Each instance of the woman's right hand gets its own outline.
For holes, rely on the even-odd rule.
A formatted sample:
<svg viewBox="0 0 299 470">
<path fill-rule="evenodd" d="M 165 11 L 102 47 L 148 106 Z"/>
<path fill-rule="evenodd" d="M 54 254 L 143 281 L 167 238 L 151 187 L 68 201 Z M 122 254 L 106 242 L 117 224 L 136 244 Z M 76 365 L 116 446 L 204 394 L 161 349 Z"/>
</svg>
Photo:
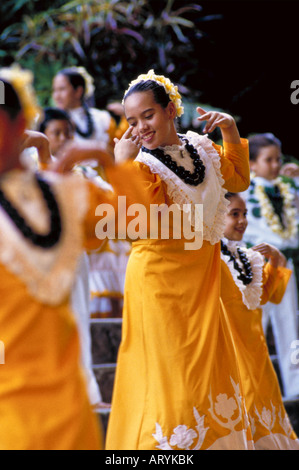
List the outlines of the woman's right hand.
<svg viewBox="0 0 299 470">
<path fill-rule="evenodd" d="M 141 144 L 139 136 L 133 136 L 132 133 L 133 128 L 134 127 L 130 126 L 123 135 L 120 139 L 115 138 L 114 140 L 115 146 L 114 151 L 115 159 L 116 163 L 120 163 L 128 160 L 136 158 L 138 154 L 141 147 Z"/>
</svg>

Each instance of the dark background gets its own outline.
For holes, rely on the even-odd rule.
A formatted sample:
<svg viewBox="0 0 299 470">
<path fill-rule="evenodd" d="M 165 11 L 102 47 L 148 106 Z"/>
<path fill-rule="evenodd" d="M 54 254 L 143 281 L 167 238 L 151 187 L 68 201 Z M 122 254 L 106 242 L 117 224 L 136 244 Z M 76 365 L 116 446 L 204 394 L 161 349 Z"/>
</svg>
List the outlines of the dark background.
<svg viewBox="0 0 299 470">
<path fill-rule="evenodd" d="M 35 75 L 35 86 L 42 104 L 47 106 L 50 95 L 52 78 L 60 67 L 71 65 L 83 65 L 96 80 L 95 105 L 103 109 L 109 100 L 121 99 L 124 91 L 131 79 L 154 68 L 156 73 L 162 73 L 178 84 L 182 85 L 183 99 L 212 106 L 226 111 L 236 116 L 241 135 L 245 137 L 255 132 L 272 132 L 281 140 L 283 153 L 299 160 L 297 145 L 299 106 L 291 103 L 291 83 L 299 77 L 298 55 L 299 43 L 299 1 L 211 0 L 158 0 L 122 2 L 136 11 L 135 18 L 127 11 L 121 21 L 114 11 L 104 25 L 89 30 L 93 39 L 91 46 L 84 47 L 84 30 L 80 24 L 73 21 L 72 37 L 78 41 L 84 50 L 83 56 L 64 36 L 70 27 L 69 20 L 61 23 L 49 8 L 62 12 L 67 0 L 5 0 L 0 3 L 0 60 L 2 67 L 19 59 L 22 66 L 33 70 Z M 187 41 L 181 40 L 166 21 L 159 30 L 159 22 L 170 4 L 173 14 L 193 20 L 195 28 L 180 27 Z M 51 17 L 54 27 L 52 32 L 40 26 L 43 17 Z M 182 13 L 183 8 L 193 3 L 199 8 Z M 154 28 L 150 29 L 145 26 L 149 16 L 153 17 Z M 133 36 L 119 33 L 122 28 L 130 29 Z M 141 35 L 145 41 L 141 42 L 133 34 Z M 104 2 L 98 0 L 98 5 Z"/>
<path fill-rule="evenodd" d="M 256 132 L 271 132 L 281 139 L 284 153 L 292 155 L 299 160 L 299 153 L 297 149 L 299 114 L 299 105 L 292 104 L 290 98 L 292 92 L 291 83 L 299 77 L 298 51 L 299 47 L 299 1 L 267 1 L 221 1 L 197 2 L 203 6 L 204 14 L 221 15 L 221 18 L 199 24 L 201 29 L 205 28 L 206 35 L 199 41 L 196 51 L 203 65 L 197 76 L 190 77 L 190 86 L 200 86 L 202 91 L 201 100 L 223 108 L 240 117 L 238 124 L 241 134 L 245 135 Z"/>
</svg>

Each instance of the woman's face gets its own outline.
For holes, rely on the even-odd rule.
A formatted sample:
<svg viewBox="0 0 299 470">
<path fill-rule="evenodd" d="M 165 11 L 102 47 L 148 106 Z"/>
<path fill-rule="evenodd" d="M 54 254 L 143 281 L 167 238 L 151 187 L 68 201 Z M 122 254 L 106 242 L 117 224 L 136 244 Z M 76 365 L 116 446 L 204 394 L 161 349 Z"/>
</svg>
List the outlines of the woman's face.
<svg viewBox="0 0 299 470">
<path fill-rule="evenodd" d="M 126 118 L 130 126 L 133 126 L 132 134 L 140 137 L 142 145 L 149 149 L 154 149 L 160 146 L 178 144 L 179 141 L 174 124 L 174 119 L 176 115 L 176 110 L 174 105 L 171 101 L 165 109 L 155 101 L 152 91 L 148 91 L 144 92 L 135 92 L 127 97 L 124 105 Z"/>
<path fill-rule="evenodd" d="M 66 111 L 76 108 L 81 106 L 81 100 L 83 91 L 81 86 L 76 89 L 73 87 L 67 77 L 62 74 L 58 74 L 53 81 L 52 93 L 52 97 L 57 107 Z"/>
<path fill-rule="evenodd" d="M 247 217 L 247 211 L 245 201 L 238 195 L 237 195 L 230 198 L 230 204 L 228 207 L 228 212 L 225 216 L 225 226 L 224 235 L 228 240 L 237 241 L 241 241 L 242 239 L 248 224 Z"/>
</svg>

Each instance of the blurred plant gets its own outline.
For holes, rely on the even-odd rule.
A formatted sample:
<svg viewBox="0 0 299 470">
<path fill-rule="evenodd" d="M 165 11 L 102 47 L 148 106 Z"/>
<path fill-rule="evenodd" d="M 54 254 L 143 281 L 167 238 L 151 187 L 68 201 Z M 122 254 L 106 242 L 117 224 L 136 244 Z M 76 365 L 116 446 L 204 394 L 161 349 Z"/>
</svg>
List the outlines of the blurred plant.
<svg viewBox="0 0 299 470">
<path fill-rule="evenodd" d="M 5 10 L 11 12 L 9 6 L 19 13 L 18 23 L 7 25 L 0 35 L 0 57 L 10 53 L 16 61 L 27 66 L 42 63 L 53 73 L 61 67 L 72 65 L 83 65 L 95 79 L 96 91 L 96 102 L 98 106 L 105 106 L 108 99 L 120 99 L 129 82 L 138 75 L 153 68 L 156 73 L 166 74 L 174 81 L 187 86 L 188 74 L 195 73 L 197 62 L 189 56 L 194 49 L 194 44 L 201 34 L 195 26 L 194 19 L 201 15 L 201 7 L 197 4 L 188 4 L 180 0 L 163 0 L 157 1 L 135 0 L 126 1 L 114 0 L 74 0 L 66 2 L 55 0 L 48 2 L 19 0 L 15 2 L 6 0 Z M 0 11 L 5 8 L 1 4 Z"/>
</svg>

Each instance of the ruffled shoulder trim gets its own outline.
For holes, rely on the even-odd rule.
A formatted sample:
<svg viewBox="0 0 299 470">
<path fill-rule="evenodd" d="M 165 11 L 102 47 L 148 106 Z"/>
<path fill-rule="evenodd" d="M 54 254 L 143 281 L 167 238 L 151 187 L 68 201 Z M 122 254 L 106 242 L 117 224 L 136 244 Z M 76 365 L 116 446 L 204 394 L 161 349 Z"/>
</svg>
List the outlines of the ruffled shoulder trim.
<svg viewBox="0 0 299 470">
<path fill-rule="evenodd" d="M 248 249 L 242 246 L 241 248 L 246 254 L 250 263 L 252 271 L 253 278 L 250 284 L 244 285 L 242 281 L 237 278 L 239 274 L 234 268 L 233 262 L 228 255 L 224 255 L 221 251 L 221 259 L 225 262 L 229 269 L 235 283 L 242 295 L 243 302 L 248 309 L 251 310 L 258 308 L 260 304 L 263 290 L 263 274 L 264 260 L 263 256 L 259 253 L 251 249 Z M 234 249 L 229 245 L 229 250 L 234 254 Z"/>
<path fill-rule="evenodd" d="M 215 176 L 218 182 L 219 186 L 219 194 L 218 201 L 213 224 L 211 227 L 206 227 L 206 238 L 213 244 L 219 242 L 223 235 L 225 227 L 225 223 L 224 216 L 226 215 L 229 202 L 225 197 L 227 190 L 223 186 L 225 182 L 222 176 L 221 171 L 221 163 L 220 156 L 217 151 L 213 145 L 213 142 L 209 139 L 207 135 L 200 136 L 200 135 L 192 131 L 188 131 L 186 135 L 192 142 L 196 147 L 201 146 L 205 151 L 207 155 L 210 159 L 212 163 Z"/>
<path fill-rule="evenodd" d="M 226 191 L 223 187 L 224 182 L 220 170 L 221 166 L 220 157 L 208 136 L 201 136 L 189 130 L 185 135 L 198 151 L 203 162 L 206 168 L 206 175 L 204 181 L 199 186 L 195 187 L 186 184 L 166 166 L 151 154 L 140 151 L 136 160 L 147 165 L 152 173 L 157 174 L 166 185 L 167 194 L 172 201 L 180 206 L 188 215 L 193 227 L 196 227 L 196 220 L 201 220 L 202 214 L 199 204 L 203 206 L 203 239 L 208 241 L 212 244 L 218 243 L 223 235 L 224 227 L 224 214 L 226 214 L 229 203 L 225 198 Z"/>
<path fill-rule="evenodd" d="M 25 284 L 29 292 L 36 300 L 49 305 L 58 305 L 69 296 L 73 283 L 78 260 L 82 252 L 83 240 L 83 221 L 87 211 L 88 199 L 88 192 L 84 179 L 74 175 L 64 176 L 48 173 L 43 173 L 44 178 L 48 181 L 58 204 L 63 229 L 59 242 L 51 248 L 45 249 L 34 245 L 19 232 L 4 210 L 0 206 L 0 222 L 1 226 L 0 239 L 0 261 L 5 267 Z M 44 218 L 43 230 L 46 234 L 48 230 L 47 217 L 41 217 L 46 214 L 40 212 L 40 203 L 42 198 L 36 190 L 33 175 L 28 179 L 28 175 L 20 174 L 9 177 L 5 184 L 13 188 L 9 196 L 16 208 L 23 211 L 22 215 L 27 220 L 29 225 L 34 224 L 34 220 Z M 24 194 L 27 194 L 27 201 L 24 202 Z"/>
</svg>

